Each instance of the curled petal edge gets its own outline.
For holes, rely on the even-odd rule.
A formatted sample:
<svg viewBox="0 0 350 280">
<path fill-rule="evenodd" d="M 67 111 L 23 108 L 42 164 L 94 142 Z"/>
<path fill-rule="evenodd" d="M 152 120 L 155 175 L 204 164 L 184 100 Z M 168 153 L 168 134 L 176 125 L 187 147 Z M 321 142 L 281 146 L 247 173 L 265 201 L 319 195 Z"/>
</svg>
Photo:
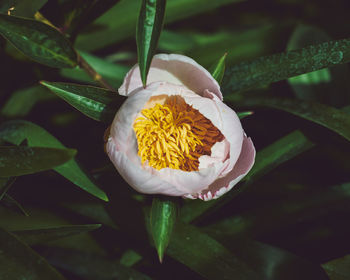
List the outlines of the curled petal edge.
<svg viewBox="0 0 350 280">
<path fill-rule="evenodd" d="M 242 148 L 241 153 L 236 163 L 231 171 L 224 177 L 218 179 L 214 182 L 207 188 L 203 191 L 198 193 L 184 195 L 185 198 L 195 199 L 198 198 L 207 201 L 212 199 L 216 199 L 232 189 L 239 181 L 243 179 L 250 170 L 254 164 L 255 160 L 255 156 L 256 152 L 253 144 L 251 138 L 244 137 L 243 144 Z"/>
</svg>

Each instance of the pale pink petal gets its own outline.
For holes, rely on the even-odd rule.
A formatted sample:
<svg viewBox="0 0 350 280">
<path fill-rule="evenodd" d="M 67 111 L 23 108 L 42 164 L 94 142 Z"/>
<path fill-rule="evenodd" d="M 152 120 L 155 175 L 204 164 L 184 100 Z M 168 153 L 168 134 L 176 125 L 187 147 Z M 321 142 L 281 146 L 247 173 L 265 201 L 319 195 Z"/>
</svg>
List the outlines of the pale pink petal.
<svg viewBox="0 0 350 280">
<path fill-rule="evenodd" d="M 225 176 L 229 172 L 230 172 L 240 156 L 242 147 L 243 147 L 244 133 L 240 120 L 236 113 L 228 106 L 224 103 L 219 100 L 214 95 L 214 100 L 219 111 L 222 119 L 222 126 L 220 129 L 221 133 L 225 136 L 226 140 L 230 143 L 230 150 L 229 163 L 227 167 L 220 176 Z"/>
<path fill-rule="evenodd" d="M 168 168 L 164 168 L 159 170 L 154 170 L 154 174 L 159 177 L 163 180 L 168 182 L 173 185 L 178 189 L 187 193 L 195 193 L 207 188 L 211 184 L 213 183 L 221 172 L 223 163 L 219 162 L 214 164 L 207 168 L 198 171 L 194 171 L 190 172 Z"/>
<path fill-rule="evenodd" d="M 209 166 L 218 162 L 225 162 L 229 154 L 229 150 L 230 146 L 228 141 L 225 138 L 223 141 L 215 143 L 212 147 L 211 150 L 211 154 L 210 156 L 206 155 L 203 155 L 199 157 L 199 169 L 208 168 Z"/>
<path fill-rule="evenodd" d="M 179 190 L 168 182 L 164 181 L 160 178 L 142 169 L 139 165 L 135 165 L 126 155 L 124 152 L 118 151 L 117 147 L 116 147 L 112 138 L 109 138 L 107 145 L 107 152 L 112 162 L 120 174 L 130 186 L 134 188 L 138 192 L 150 194 L 161 194 L 173 196 L 183 196 L 186 192 Z"/>
<path fill-rule="evenodd" d="M 159 54 L 154 56 L 147 79 L 147 84 L 150 84 L 154 82 L 161 81 L 168 82 L 177 85 L 183 85 L 194 92 L 198 94 L 202 95 L 205 89 L 207 89 L 214 93 L 222 101 L 222 94 L 220 90 L 220 87 L 217 82 L 206 69 L 190 58 L 186 56 L 175 54 Z M 122 85 L 117 92 L 122 95 L 128 95 L 137 88 L 142 87 L 139 68 L 137 63 L 127 74 Z"/>
<path fill-rule="evenodd" d="M 195 194 L 191 194 L 192 198 L 199 198 L 205 200 L 215 199 L 219 197 L 230 190 L 249 172 L 253 165 L 255 160 L 255 149 L 251 139 L 245 136 L 243 142 L 242 151 L 235 165 L 231 171 L 224 177 L 218 179 L 214 182 L 205 190 L 200 193 Z M 188 198 L 188 194 L 184 196 Z"/>
</svg>

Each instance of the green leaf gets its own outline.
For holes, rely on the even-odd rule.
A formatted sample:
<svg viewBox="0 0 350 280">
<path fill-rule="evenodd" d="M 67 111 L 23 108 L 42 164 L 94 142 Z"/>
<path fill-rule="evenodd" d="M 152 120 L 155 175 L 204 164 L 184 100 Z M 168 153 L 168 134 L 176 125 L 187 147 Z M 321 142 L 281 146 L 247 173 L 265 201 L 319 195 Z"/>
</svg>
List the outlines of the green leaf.
<svg viewBox="0 0 350 280">
<path fill-rule="evenodd" d="M 77 66 L 77 55 L 67 39 L 58 31 L 49 25 L 34 20 L 11 16 L 3 15 L 0 14 L 0 34 L 3 36 L 22 52 L 29 57 L 38 62 L 53 67 L 62 68 L 66 67 L 70 68 Z"/>
<path fill-rule="evenodd" d="M 232 277 L 242 280 L 248 280 L 261 279 L 254 271 L 254 264 L 250 267 L 246 264 L 238 257 L 232 253 L 222 245 L 193 226 L 180 223 L 177 223 L 174 229 L 173 235 L 168 247 L 167 254 L 179 262 L 187 266 L 191 269 L 199 274 L 206 279 L 232 279 Z"/>
<path fill-rule="evenodd" d="M 76 45 L 78 49 L 89 51 L 93 51 L 121 41 L 126 38 L 131 37 L 135 34 L 136 23 L 138 19 L 141 0 L 122 0 L 94 22 L 97 27 L 104 27 L 104 29 L 99 28 L 86 34 L 81 34 L 77 39 Z M 232 3 L 238 3 L 246 0 L 218 0 L 214 1 L 210 0 L 168 0 L 167 5 L 165 22 L 170 23 L 202 13 L 207 12 L 219 7 Z"/>
<path fill-rule="evenodd" d="M 350 278 L 350 255 L 349 255 L 344 256 L 344 257 L 332 260 L 322 265 L 322 266 L 326 271 L 331 280 L 346 280 Z"/>
<path fill-rule="evenodd" d="M 41 127 L 27 121 L 15 120 L 17 121 L 10 121 L 0 124 L 0 139 L 18 145 L 26 138 L 28 141 L 28 146 L 33 146 L 53 148 L 65 148 L 65 146 L 53 136 Z M 89 193 L 103 200 L 108 201 L 106 194 L 100 189 L 97 186 L 88 175 L 78 164 L 73 158 L 72 160 L 54 169 L 56 171 L 73 183 Z"/>
<path fill-rule="evenodd" d="M 63 226 L 51 228 L 45 228 L 25 230 L 13 231 L 12 233 L 14 234 L 21 240 L 30 246 L 36 245 L 45 242 L 55 240 L 66 237 L 74 235 L 83 233 L 97 229 L 101 227 L 101 224 L 90 224 L 86 225 L 81 225 Z"/>
<path fill-rule="evenodd" d="M 147 77 L 151 62 L 156 50 L 163 25 L 166 4 L 166 0 L 142 0 L 141 10 L 139 15 L 136 33 L 137 50 L 138 54 L 138 62 L 140 70 L 141 79 L 144 87 L 146 86 L 147 81 Z"/>
<path fill-rule="evenodd" d="M 319 264 L 314 263 L 303 258 L 295 255 L 289 252 L 273 246 L 252 240 L 243 237 L 239 238 L 230 236 L 224 237 L 213 231 L 208 235 L 217 240 L 229 250 L 240 256 L 245 263 L 254 266 L 255 271 L 259 274 L 260 279 L 269 280 L 308 280 L 312 279 L 323 280 L 328 280 L 328 277 Z"/>
<path fill-rule="evenodd" d="M 301 49 L 259 58 L 255 60 L 238 64 L 226 70 L 222 87 L 224 92 L 229 93 L 236 91 L 242 91 L 282 80 L 305 73 L 314 71 L 334 65 L 346 63 L 350 61 L 350 39 L 342 39 L 309 46 Z"/>
<path fill-rule="evenodd" d="M 45 254 L 55 266 L 71 273 L 79 277 L 79 279 L 95 280 L 99 279 L 104 280 L 110 279 L 151 280 L 152 278 L 134 269 L 125 266 L 110 258 L 80 251 L 57 248 L 53 248 L 52 250 L 46 250 Z"/>
<path fill-rule="evenodd" d="M 203 230 L 210 235 L 213 234 L 225 238 L 234 238 L 249 237 L 254 239 L 258 239 L 262 236 L 266 236 L 277 231 L 282 228 L 291 228 L 297 224 L 310 222 L 323 217 L 328 214 L 333 210 L 343 209 L 343 206 L 347 207 L 350 196 L 350 183 L 339 185 L 331 186 L 313 193 L 308 192 L 309 188 L 305 187 L 305 192 L 300 188 L 296 196 L 295 190 L 292 190 L 287 187 L 282 189 L 283 197 L 275 201 L 270 201 L 266 207 L 261 208 L 261 205 L 256 206 L 252 206 L 249 210 L 234 216 L 226 218 L 208 226 Z M 260 199 L 264 201 L 270 199 L 271 195 L 268 190 L 257 191 L 260 186 L 255 191 L 254 195 L 258 195 Z M 275 188 L 281 188 L 280 185 Z M 274 189 L 272 192 L 276 192 Z"/>
<path fill-rule="evenodd" d="M 112 86 L 117 89 L 121 84 L 125 76 L 129 69 L 130 68 L 120 64 L 114 63 L 85 52 L 79 51 L 79 53 L 86 62 L 98 73 Z M 71 69 L 65 68 L 60 70 L 60 74 L 64 77 L 75 80 L 94 84 L 98 84 L 82 69 L 78 68 Z"/>
<path fill-rule="evenodd" d="M 46 279 L 55 280 L 64 280 L 65 278 L 49 265 L 46 260 L 35 252 L 13 235 L 0 228 L 0 246 L 1 250 L 0 259 L 0 279 L 25 279 L 38 280 Z"/>
<path fill-rule="evenodd" d="M 272 97 L 266 98 L 261 97 L 251 98 L 247 97 L 238 102 L 239 105 L 246 106 L 260 106 L 273 108 L 285 111 L 300 117 L 316 123 L 321 125 L 333 131 L 342 136 L 346 139 L 350 141 L 350 119 L 348 114 L 332 107 L 315 102 L 285 98 L 276 98 Z"/>
<path fill-rule="evenodd" d="M 4 194 L 4 196 L 2 200 L 0 202 L 3 205 L 7 208 L 8 208 L 14 211 L 24 215 L 27 217 L 29 217 L 29 215 L 21 204 L 11 196 L 7 194 Z"/>
<path fill-rule="evenodd" d="M 347 65 L 338 65 L 331 68 L 326 68 L 312 72 L 293 77 L 288 79 L 288 82 L 291 86 L 295 94 L 299 99 L 316 101 L 321 103 L 325 103 L 336 106 L 341 106 L 349 100 L 348 96 L 350 91 L 348 83 L 345 82 L 350 73 L 349 72 Z M 331 37 L 322 30 L 314 26 L 302 24 L 299 24 L 294 31 L 288 43 L 287 48 L 288 51 L 301 48 L 311 44 L 320 43 L 331 40 Z"/>
<path fill-rule="evenodd" d="M 117 110 L 121 104 L 123 99 L 124 99 L 114 92 L 101 88 L 94 87 L 90 86 L 85 86 L 66 83 L 58 83 L 42 81 L 41 84 L 45 86 L 78 110 L 87 116 L 93 119 L 98 121 L 102 121 L 107 123 L 111 123 L 115 116 Z"/>
<path fill-rule="evenodd" d="M 168 198 L 158 197 L 153 198 L 150 219 L 151 227 L 151 231 L 153 238 L 158 254 L 160 262 L 162 262 L 164 254 L 169 242 L 177 216 L 177 203 L 173 200 Z"/>
<path fill-rule="evenodd" d="M 5 178 L 1 178 L 0 176 L 0 201 L 2 200 L 4 196 L 15 181 L 16 179 L 16 177 Z"/>
<path fill-rule="evenodd" d="M 96 222 L 106 225 L 114 229 L 118 229 L 118 226 L 117 226 L 115 221 L 106 210 L 104 206 L 100 203 L 95 201 L 91 202 L 83 202 L 65 203 L 63 206 L 67 209 L 73 212 L 84 217 L 91 219 Z"/>
<path fill-rule="evenodd" d="M 211 67 L 210 71 L 209 71 L 215 80 L 220 84 L 221 84 L 225 71 L 225 61 L 227 54 L 226 52 L 218 61 L 216 64 Z"/>
<path fill-rule="evenodd" d="M 48 170 L 63 164 L 68 161 L 72 159 L 76 154 L 76 150 L 70 149 L 45 148 L 39 147 L 11 146 L 0 146 L 0 177 L 5 177 L 18 176 L 40 172 L 41 171 Z"/>
<path fill-rule="evenodd" d="M 52 96 L 47 89 L 38 85 L 34 86 L 18 90 L 13 93 L 2 108 L 1 110 L 1 114 L 7 117 L 17 117 L 26 116 L 30 112 L 37 102 L 45 100 L 52 99 Z"/>
<path fill-rule="evenodd" d="M 230 201 L 243 190 L 251 184 L 258 178 L 285 162 L 310 149 L 314 144 L 309 140 L 299 131 L 295 131 L 291 133 L 273 143 L 257 153 L 255 163 L 252 169 L 243 180 L 245 183 L 234 188 L 219 199 L 209 201 L 205 202 L 197 200 L 193 201 L 190 201 L 181 208 L 181 220 L 185 222 L 191 222 L 206 213 L 219 207 L 221 207 Z"/>
<path fill-rule="evenodd" d="M 242 119 L 253 114 L 253 111 L 245 111 L 243 112 L 237 112 L 238 117 L 241 119 Z"/>
</svg>

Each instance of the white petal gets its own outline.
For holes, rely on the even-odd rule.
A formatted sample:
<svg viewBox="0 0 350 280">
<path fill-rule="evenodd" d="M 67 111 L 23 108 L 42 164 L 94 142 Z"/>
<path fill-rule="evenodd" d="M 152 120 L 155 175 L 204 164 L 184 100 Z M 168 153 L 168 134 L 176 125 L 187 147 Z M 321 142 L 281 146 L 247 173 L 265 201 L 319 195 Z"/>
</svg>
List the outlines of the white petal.
<svg viewBox="0 0 350 280">
<path fill-rule="evenodd" d="M 253 165 L 255 160 L 255 154 L 256 154 L 254 146 L 250 138 L 245 137 L 243 142 L 242 151 L 237 162 L 233 168 L 225 177 L 217 179 L 216 181 L 209 186 L 206 190 L 201 193 L 195 194 L 192 193 L 192 196 L 202 198 L 206 193 L 210 191 L 213 195 L 213 200 L 221 196 L 225 193 L 229 191 L 249 172 Z"/>
<path fill-rule="evenodd" d="M 152 174 L 142 169 L 139 165 L 135 164 L 128 158 L 124 152 L 118 151 L 116 147 L 112 138 L 109 138 L 107 145 L 107 152 L 111 160 L 120 174 L 130 186 L 134 188 L 138 192 L 150 194 L 163 194 L 173 196 L 182 196 L 187 193 L 179 190 L 168 182 L 164 181 L 159 177 Z"/>
<path fill-rule="evenodd" d="M 220 87 L 217 82 L 208 71 L 192 59 L 186 56 L 175 54 L 159 54 L 154 56 L 151 65 L 147 79 L 147 85 L 155 82 L 162 81 L 171 83 L 177 85 L 183 85 L 198 94 L 202 95 L 205 89 L 207 89 L 214 93 L 218 98 L 222 100 L 222 94 L 220 90 Z M 139 68 L 137 63 L 127 74 L 122 85 L 118 90 L 119 94 L 127 96 L 134 90 L 142 85 Z"/>
</svg>

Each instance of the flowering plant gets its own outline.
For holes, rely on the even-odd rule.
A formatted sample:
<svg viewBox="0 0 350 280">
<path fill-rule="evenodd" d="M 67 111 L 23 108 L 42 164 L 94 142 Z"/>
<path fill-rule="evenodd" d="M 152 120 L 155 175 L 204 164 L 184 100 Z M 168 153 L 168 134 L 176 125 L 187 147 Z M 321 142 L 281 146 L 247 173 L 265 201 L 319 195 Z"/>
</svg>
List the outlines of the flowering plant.
<svg viewBox="0 0 350 280">
<path fill-rule="evenodd" d="M 154 193 L 206 200 L 214 199 L 219 197 L 228 191 L 246 175 L 254 163 L 255 151 L 252 141 L 245 135 L 238 117 L 234 111 L 222 102 L 223 98 L 219 85 L 209 72 L 190 58 L 182 55 L 172 54 L 159 54 L 154 57 L 149 73 L 147 87 L 143 87 L 140 75 L 139 66 L 135 65 L 127 74 L 122 85 L 119 89 L 119 94 L 129 96 L 116 115 L 111 127 L 107 145 L 107 152 L 114 165 L 127 182 L 137 191 L 150 194 Z"/>
</svg>

